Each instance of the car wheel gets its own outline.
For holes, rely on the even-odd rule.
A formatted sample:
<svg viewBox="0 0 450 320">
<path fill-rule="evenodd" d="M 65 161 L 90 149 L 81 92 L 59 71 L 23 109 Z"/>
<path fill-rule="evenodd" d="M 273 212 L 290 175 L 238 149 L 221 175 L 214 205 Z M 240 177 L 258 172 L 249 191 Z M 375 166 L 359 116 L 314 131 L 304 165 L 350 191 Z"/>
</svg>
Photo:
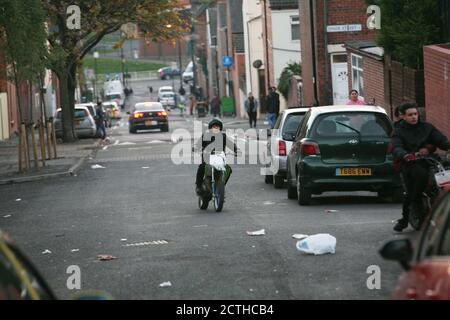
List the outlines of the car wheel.
<svg viewBox="0 0 450 320">
<path fill-rule="evenodd" d="M 131 127 L 129 129 L 129 133 L 135 134 L 136 132 L 137 134 L 137 130 L 135 128 Z"/>
<path fill-rule="evenodd" d="M 273 184 L 276 189 L 280 189 L 283 188 L 284 184 L 284 178 L 281 176 L 274 175 L 273 178 Z"/>
<path fill-rule="evenodd" d="M 287 193 L 288 199 L 297 199 L 297 192 L 296 187 L 291 185 L 290 180 L 290 176 L 288 172 L 287 187 Z"/>
<path fill-rule="evenodd" d="M 169 127 L 170 126 L 166 125 L 162 127 L 161 126 L 161 131 L 164 132 L 169 132 Z"/>
<path fill-rule="evenodd" d="M 169 80 L 170 78 L 170 76 L 169 75 L 165 75 L 164 78 L 164 80 Z"/>
<path fill-rule="evenodd" d="M 300 179 L 300 175 L 298 173 L 297 176 L 297 196 L 298 204 L 301 205 L 309 205 L 311 200 L 311 191 L 303 186 Z"/>
</svg>

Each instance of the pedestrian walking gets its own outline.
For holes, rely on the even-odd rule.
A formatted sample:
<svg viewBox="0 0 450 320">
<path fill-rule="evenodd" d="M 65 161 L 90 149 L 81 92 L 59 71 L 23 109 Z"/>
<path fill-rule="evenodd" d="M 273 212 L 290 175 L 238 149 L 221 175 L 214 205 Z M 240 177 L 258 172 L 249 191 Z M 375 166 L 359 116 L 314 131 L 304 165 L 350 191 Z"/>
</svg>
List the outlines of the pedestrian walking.
<svg viewBox="0 0 450 320">
<path fill-rule="evenodd" d="M 96 120 L 97 132 L 100 136 L 101 139 L 104 140 L 106 139 L 105 117 L 105 113 L 102 106 L 102 102 L 98 102 L 97 104 L 95 122 Z"/>
<path fill-rule="evenodd" d="M 212 113 L 214 117 L 220 116 L 221 101 L 217 95 L 214 95 L 214 96 L 210 103 L 211 103 L 211 113 Z"/>
<path fill-rule="evenodd" d="M 267 113 L 270 129 L 273 129 L 275 125 L 277 119 L 279 115 L 280 107 L 280 102 L 279 95 L 276 91 L 276 87 L 270 87 L 268 96 L 266 97 L 267 107 Z"/>
<path fill-rule="evenodd" d="M 250 128 L 255 127 L 256 129 L 258 102 L 254 97 L 252 93 L 250 92 L 247 99 L 244 104 L 245 108 L 246 111 L 249 117 Z"/>
</svg>

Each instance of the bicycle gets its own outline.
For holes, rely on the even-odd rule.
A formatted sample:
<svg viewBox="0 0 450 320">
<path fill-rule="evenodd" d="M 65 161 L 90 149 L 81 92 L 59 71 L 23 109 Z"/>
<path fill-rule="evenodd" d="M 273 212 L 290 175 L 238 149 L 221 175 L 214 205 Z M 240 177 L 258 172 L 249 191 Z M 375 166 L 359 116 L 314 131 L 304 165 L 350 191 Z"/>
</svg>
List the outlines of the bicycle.
<svg viewBox="0 0 450 320">
<path fill-rule="evenodd" d="M 427 156 L 421 156 L 416 153 L 416 161 L 426 161 L 429 167 L 429 180 L 426 188 L 422 195 L 422 199 L 423 211 L 421 212 L 414 210 L 411 203 L 408 218 L 411 225 L 415 230 L 419 230 L 425 220 L 426 216 L 430 211 L 433 205 L 443 190 L 450 188 L 450 155 L 448 152 L 444 161 L 439 155 Z M 406 186 L 404 190 L 407 190 Z"/>
<path fill-rule="evenodd" d="M 209 163 L 206 163 L 205 169 L 205 173 L 202 185 L 202 192 L 198 199 L 198 205 L 201 210 L 207 210 L 210 201 L 212 200 L 216 212 L 221 212 L 225 201 L 225 186 L 230 176 L 232 171 L 230 166 L 226 164 L 226 154 L 223 152 L 218 152 L 210 155 Z"/>
</svg>

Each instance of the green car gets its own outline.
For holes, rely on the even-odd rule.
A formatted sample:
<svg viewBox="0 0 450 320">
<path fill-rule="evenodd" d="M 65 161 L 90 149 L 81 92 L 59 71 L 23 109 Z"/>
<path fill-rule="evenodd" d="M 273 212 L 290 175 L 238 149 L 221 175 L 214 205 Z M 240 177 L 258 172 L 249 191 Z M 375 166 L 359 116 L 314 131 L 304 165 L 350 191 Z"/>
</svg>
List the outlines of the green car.
<svg viewBox="0 0 450 320">
<path fill-rule="evenodd" d="M 308 205 L 313 194 L 320 194 L 326 191 L 376 191 L 380 197 L 391 196 L 394 202 L 402 201 L 403 191 L 399 175 L 394 172 L 391 150 L 390 137 L 393 128 L 390 120 L 383 108 L 375 106 L 325 106 L 311 108 L 298 129 L 287 160 L 288 199 L 297 199 L 300 205 Z"/>
</svg>

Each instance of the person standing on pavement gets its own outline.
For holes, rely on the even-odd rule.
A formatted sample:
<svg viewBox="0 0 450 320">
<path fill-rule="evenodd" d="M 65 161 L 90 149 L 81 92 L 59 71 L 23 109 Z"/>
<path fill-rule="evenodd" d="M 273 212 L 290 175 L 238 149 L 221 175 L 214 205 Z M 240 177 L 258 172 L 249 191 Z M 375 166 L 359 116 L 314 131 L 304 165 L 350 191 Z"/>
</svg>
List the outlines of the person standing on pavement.
<svg viewBox="0 0 450 320">
<path fill-rule="evenodd" d="M 258 102 L 254 97 L 251 92 L 250 92 L 246 101 L 245 102 L 245 109 L 248 114 L 249 118 L 250 128 L 255 127 L 256 129 Z"/>
<path fill-rule="evenodd" d="M 267 103 L 267 110 L 268 118 L 270 129 L 273 129 L 274 127 L 279 114 L 280 108 L 280 102 L 279 95 L 276 91 L 276 87 L 270 87 L 269 89 L 269 93 L 266 99 Z"/>
<path fill-rule="evenodd" d="M 190 105 L 189 107 L 190 111 L 190 115 L 192 116 L 194 111 L 195 110 L 197 106 L 197 102 L 195 97 L 192 95 L 189 97 L 190 101 Z"/>
<path fill-rule="evenodd" d="M 106 138 L 105 117 L 105 113 L 102 106 L 102 102 L 98 102 L 97 104 L 96 113 L 96 117 L 97 132 L 100 133 L 100 136 L 102 140 L 105 140 Z"/>
<path fill-rule="evenodd" d="M 221 102 L 218 96 L 216 95 L 214 95 L 214 96 L 210 103 L 211 105 L 211 112 L 214 118 L 215 117 L 220 116 L 220 112 Z"/>
</svg>

